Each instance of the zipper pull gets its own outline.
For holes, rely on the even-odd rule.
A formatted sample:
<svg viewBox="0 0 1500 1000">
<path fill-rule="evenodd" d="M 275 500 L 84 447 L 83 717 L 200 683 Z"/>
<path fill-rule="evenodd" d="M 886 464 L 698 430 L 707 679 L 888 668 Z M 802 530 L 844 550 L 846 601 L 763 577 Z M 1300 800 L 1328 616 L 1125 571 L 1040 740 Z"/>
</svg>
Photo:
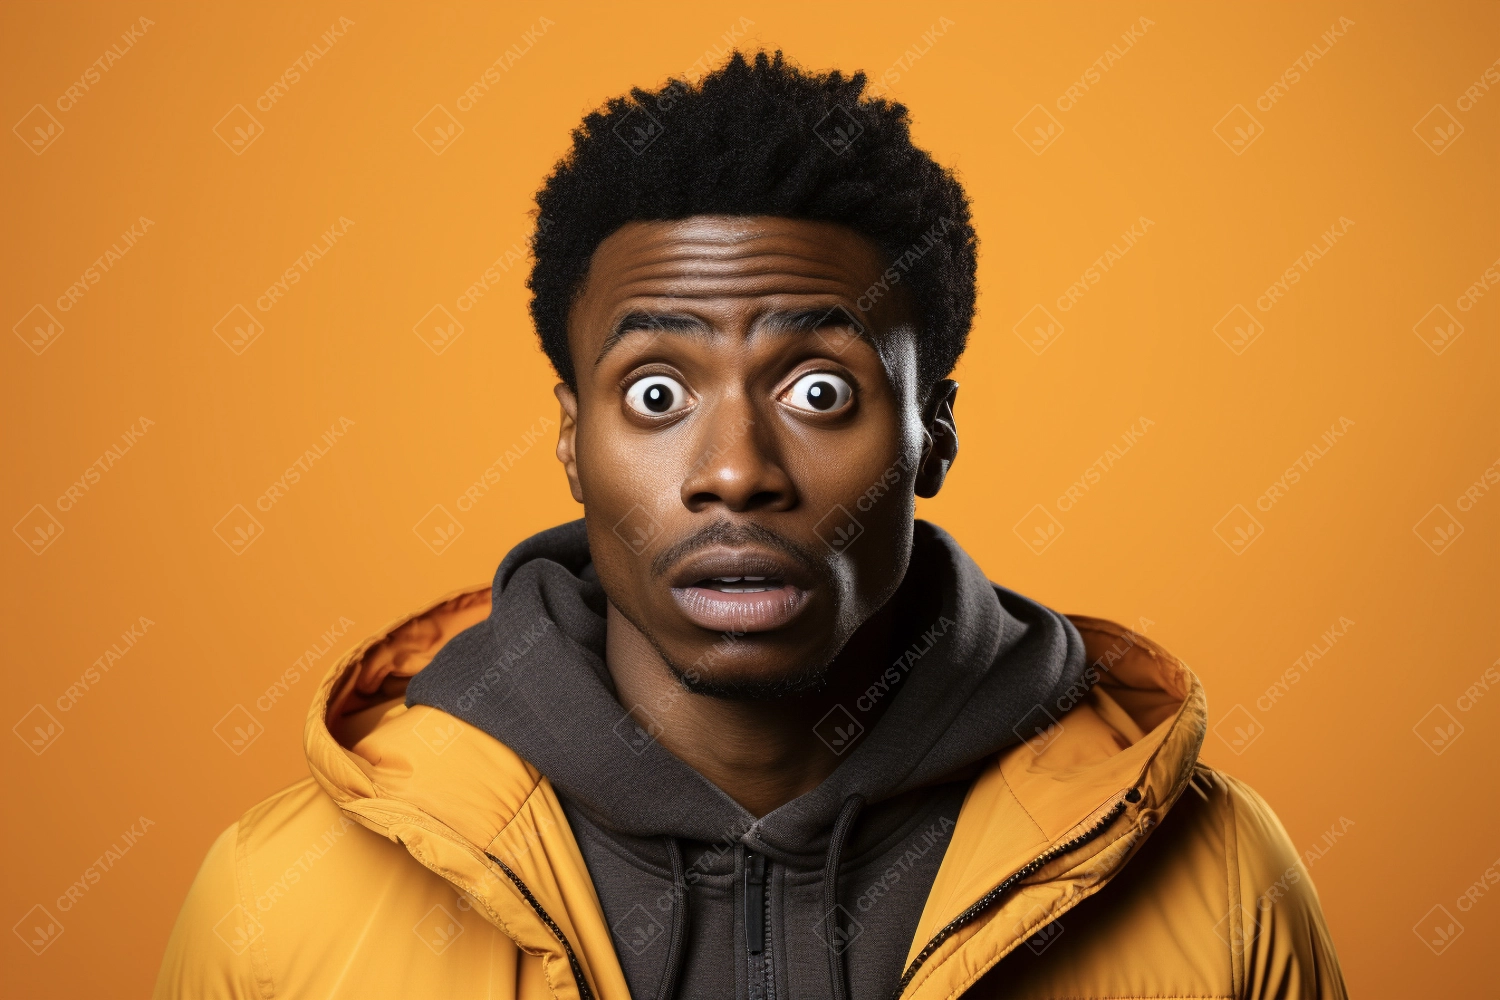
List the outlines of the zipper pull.
<svg viewBox="0 0 1500 1000">
<path fill-rule="evenodd" d="M 745 926 L 747 952 L 752 955 L 762 954 L 764 947 L 765 885 L 766 859 L 762 856 L 747 852 L 745 857 L 744 878 Z"/>
</svg>

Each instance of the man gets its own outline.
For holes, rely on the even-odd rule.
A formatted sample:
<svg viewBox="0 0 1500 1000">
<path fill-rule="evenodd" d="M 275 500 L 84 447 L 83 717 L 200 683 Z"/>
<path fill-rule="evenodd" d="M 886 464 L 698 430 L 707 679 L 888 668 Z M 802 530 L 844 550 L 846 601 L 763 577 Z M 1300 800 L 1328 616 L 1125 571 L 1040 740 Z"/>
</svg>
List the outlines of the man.
<svg viewBox="0 0 1500 1000">
<path fill-rule="evenodd" d="M 325 680 L 308 717 L 308 779 L 253 808 L 210 849 L 168 946 L 157 997 L 834 997 L 1343 997 L 1343 985 L 1316 895 L 1281 825 L 1254 791 L 1196 762 L 1206 717 L 1204 693 L 1185 666 L 1138 632 L 1096 619 L 1065 617 L 989 581 L 951 536 L 914 518 L 914 497 L 937 494 L 957 455 L 953 369 L 973 317 L 976 240 L 958 181 L 911 143 L 904 107 L 862 97 L 863 76 L 811 75 L 763 54 L 733 60 L 695 86 L 634 93 L 588 116 L 538 198 L 532 316 L 561 382 L 558 457 L 586 517 L 523 541 L 501 562 L 492 587 L 456 592 L 358 646 Z"/>
</svg>

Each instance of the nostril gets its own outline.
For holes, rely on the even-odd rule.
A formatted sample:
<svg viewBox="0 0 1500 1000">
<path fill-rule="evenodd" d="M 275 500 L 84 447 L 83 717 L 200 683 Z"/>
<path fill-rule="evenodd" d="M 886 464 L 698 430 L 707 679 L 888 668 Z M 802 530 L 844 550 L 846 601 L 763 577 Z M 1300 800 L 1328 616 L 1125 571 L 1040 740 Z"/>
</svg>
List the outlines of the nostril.
<svg viewBox="0 0 1500 1000">
<path fill-rule="evenodd" d="M 787 494 L 781 491 L 763 490 L 755 492 L 743 499 L 734 498 L 732 494 L 726 495 L 709 491 L 696 491 L 684 497 L 684 505 L 690 510 L 698 512 L 714 504 L 722 504 L 738 511 L 759 510 L 786 506 Z"/>
<path fill-rule="evenodd" d="M 781 505 L 785 495 L 777 491 L 760 491 L 751 496 L 746 505 L 749 509 L 757 509 Z"/>
</svg>

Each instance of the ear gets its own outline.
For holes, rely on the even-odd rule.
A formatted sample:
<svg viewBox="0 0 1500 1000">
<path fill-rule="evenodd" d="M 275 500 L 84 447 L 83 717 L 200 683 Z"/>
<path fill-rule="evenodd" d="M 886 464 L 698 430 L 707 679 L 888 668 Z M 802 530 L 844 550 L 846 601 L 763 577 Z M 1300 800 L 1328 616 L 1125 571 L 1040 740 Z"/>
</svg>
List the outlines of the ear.
<svg viewBox="0 0 1500 1000">
<path fill-rule="evenodd" d="M 915 482 L 915 495 L 929 499 L 938 493 L 952 464 L 956 459 L 958 448 L 954 411 L 959 384 L 952 380 L 945 379 L 937 382 L 931 390 L 923 416 L 925 443 Z"/>
<path fill-rule="evenodd" d="M 578 475 L 576 457 L 576 439 L 578 404 L 576 394 L 566 383 L 560 382 L 554 386 L 554 393 L 560 403 L 561 411 L 558 442 L 556 448 L 556 456 L 564 468 L 573 498 L 580 504 L 584 503 L 583 493 Z"/>
</svg>

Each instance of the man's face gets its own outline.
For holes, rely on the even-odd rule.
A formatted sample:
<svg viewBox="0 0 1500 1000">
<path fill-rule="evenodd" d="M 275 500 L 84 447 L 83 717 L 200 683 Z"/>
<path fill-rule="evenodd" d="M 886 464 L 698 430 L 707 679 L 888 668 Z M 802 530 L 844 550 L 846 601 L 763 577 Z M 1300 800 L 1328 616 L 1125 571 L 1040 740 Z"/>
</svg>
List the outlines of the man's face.
<svg viewBox="0 0 1500 1000">
<path fill-rule="evenodd" d="M 610 602 L 692 689 L 729 696 L 768 696 L 812 685 L 851 636 L 892 595 L 905 573 L 910 554 L 915 490 L 930 495 L 942 481 L 932 441 L 918 395 L 915 333 L 904 290 L 881 280 L 886 267 L 872 243 L 851 229 L 836 224 L 777 218 L 701 216 L 679 221 L 630 223 L 600 243 L 570 317 L 569 341 L 578 387 L 557 386 L 564 416 L 558 450 L 576 499 L 584 504 L 593 561 Z"/>
</svg>

